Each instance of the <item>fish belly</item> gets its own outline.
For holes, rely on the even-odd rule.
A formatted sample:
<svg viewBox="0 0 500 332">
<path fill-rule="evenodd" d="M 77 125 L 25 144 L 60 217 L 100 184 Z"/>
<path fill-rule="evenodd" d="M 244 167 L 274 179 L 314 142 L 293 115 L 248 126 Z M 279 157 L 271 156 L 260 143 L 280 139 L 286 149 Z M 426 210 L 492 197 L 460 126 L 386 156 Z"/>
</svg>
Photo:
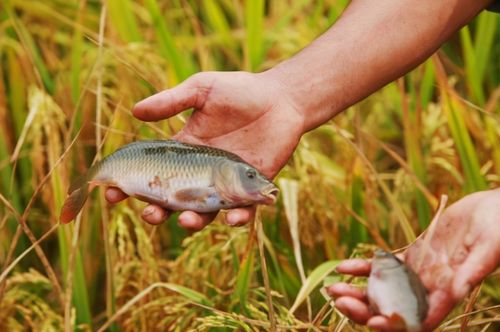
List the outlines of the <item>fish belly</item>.
<svg viewBox="0 0 500 332">
<path fill-rule="evenodd" d="M 172 211 L 178 211 L 189 210 L 197 212 L 213 212 L 221 209 L 230 207 L 219 195 L 214 186 L 210 186 L 210 183 L 204 179 L 178 179 L 166 176 L 139 174 L 131 174 L 120 179 L 114 179 L 113 183 L 128 195 L 132 196 L 144 201 L 157 204 Z"/>
<path fill-rule="evenodd" d="M 395 278 L 387 278 L 371 280 L 371 285 L 367 290 L 370 301 L 375 303 L 378 310 L 383 316 L 390 317 L 396 315 L 403 319 L 408 331 L 420 331 L 420 323 L 418 317 L 417 301 L 411 291 L 411 287 L 407 279 L 408 278 Z"/>
</svg>

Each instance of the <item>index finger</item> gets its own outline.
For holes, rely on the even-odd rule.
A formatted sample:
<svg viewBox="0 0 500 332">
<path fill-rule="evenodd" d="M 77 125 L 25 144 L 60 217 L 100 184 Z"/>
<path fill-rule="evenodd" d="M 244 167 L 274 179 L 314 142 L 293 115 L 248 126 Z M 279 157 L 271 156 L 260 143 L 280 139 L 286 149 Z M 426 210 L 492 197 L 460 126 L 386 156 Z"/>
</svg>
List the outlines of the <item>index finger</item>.
<svg viewBox="0 0 500 332">
<path fill-rule="evenodd" d="M 118 188 L 114 187 L 108 187 L 105 192 L 105 197 L 107 201 L 114 204 L 119 202 L 129 197 L 128 196 L 128 195 Z"/>
<path fill-rule="evenodd" d="M 339 273 L 352 275 L 355 276 L 369 276 L 371 269 L 371 264 L 368 260 L 358 259 L 349 259 L 342 262 L 336 267 L 336 271 Z"/>
</svg>

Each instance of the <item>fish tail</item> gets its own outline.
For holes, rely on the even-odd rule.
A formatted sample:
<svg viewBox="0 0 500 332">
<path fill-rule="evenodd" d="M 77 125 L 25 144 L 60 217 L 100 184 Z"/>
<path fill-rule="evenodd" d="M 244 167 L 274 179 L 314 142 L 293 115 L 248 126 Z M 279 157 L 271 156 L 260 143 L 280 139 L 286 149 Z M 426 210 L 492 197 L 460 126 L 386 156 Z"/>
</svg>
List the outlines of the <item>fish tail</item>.
<svg viewBox="0 0 500 332">
<path fill-rule="evenodd" d="M 68 223 L 76 218 L 76 217 L 81 210 L 91 191 L 90 182 L 94 176 L 96 172 L 96 168 L 95 166 L 90 169 L 88 173 L 79 177 L 70 187 L 68 191 L 69 196 L 66 199 L 62 207 L 60 217 L 60 222 L 64 224 Z"/>
</svg>

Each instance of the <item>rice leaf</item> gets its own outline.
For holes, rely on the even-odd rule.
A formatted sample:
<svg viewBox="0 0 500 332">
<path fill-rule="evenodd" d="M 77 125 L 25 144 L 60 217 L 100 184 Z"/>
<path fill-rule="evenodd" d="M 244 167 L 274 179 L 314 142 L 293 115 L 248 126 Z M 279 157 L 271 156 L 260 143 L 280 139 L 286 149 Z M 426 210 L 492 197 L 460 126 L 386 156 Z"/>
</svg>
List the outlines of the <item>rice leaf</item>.
<svg viewBox="0 0 500 332">
<path fill-rule="evenodd" d="M 321 264 L 314 269 L 303 284 L 294 302 L 289 311 L 292 313 L 296 311 L 297 309 L 303 302 L 313 291 L 318 285 L 322 284 L 323 280 L 331 273 L 332 273 L 340 262 L 341 261 L 336 260 L 332 260 Z"/>
<path fill-rule="evenodd" d="M 263 34 L 264 28 L 263 24 L 264 12 L 264 1 L 262 0 L 245 1 L 245 14 L 246 36 L 246 54 L 250 70 L 254 71 L 258 69 L 264 55 L 263 42 Z"/>
<path fill-rule="evenodd" d="M 167 24 L 168 18 L 163 16 L 156 0 L 145 0 L 146 6 L 152 19 L 156 34 L 159 40 L 159 50 L 164 57 L 171 63 L 171 67 L 174 74 L 174 79 L 176 82 L 183 80 L 193 73 L 193 67 L 189 57 L 182 56 L 180 50 L 177 46 L 173 35 L 168 29 Z"/>
<path fill-rule="evenodd" d="M 131 42 L 138 42 L 142 40 L 132 8 L 132 3 L 128 0 L 109 0 L 105 2 L 108 7 L 108 11 L 112 24 L 117 30 L 120 36 L 124 41 Z"/>
</svg>

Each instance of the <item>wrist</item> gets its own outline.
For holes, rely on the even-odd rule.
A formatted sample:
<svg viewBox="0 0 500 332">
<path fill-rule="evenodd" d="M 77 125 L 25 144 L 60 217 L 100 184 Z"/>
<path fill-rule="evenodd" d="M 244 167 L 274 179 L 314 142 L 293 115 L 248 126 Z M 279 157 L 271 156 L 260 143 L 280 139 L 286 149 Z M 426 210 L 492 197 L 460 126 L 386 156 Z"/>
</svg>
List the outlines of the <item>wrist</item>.
<svg viewBox="0 0 500 332">
<path fill-rule="evenodd" d="M 300 134 L 302 135 L 307 132 L 319 126 L 330 119 L 333 115 L 327 113 L 333 113 L 331 105 L 326 105 L 326 101 L 321 95 L 320 91 L 315 90 L 313 85 L 308 80 L 308 76 L 291 68 L 297 65 L 286 61 L 260 74 L 266 82 L 271 82 L 276 98 L 283 101 L 294 110 L 301 128 Z"/>
<path fill-rule="evenodd" d="M 307 127 L 309 123 L 308 115 L 306 111 L 304 100 L 298 97 L 293 85 L 287 82 L 287 75 L 279 68 L 274 67 L 264 72 L 258 74 L 269 93 L 273 104 L 272 108 L 279 113 L 281 112 L 283 117 L 295 127 L 294 133 L 300 138 L 304 133 L 308 131 Z"/>
</svg>

